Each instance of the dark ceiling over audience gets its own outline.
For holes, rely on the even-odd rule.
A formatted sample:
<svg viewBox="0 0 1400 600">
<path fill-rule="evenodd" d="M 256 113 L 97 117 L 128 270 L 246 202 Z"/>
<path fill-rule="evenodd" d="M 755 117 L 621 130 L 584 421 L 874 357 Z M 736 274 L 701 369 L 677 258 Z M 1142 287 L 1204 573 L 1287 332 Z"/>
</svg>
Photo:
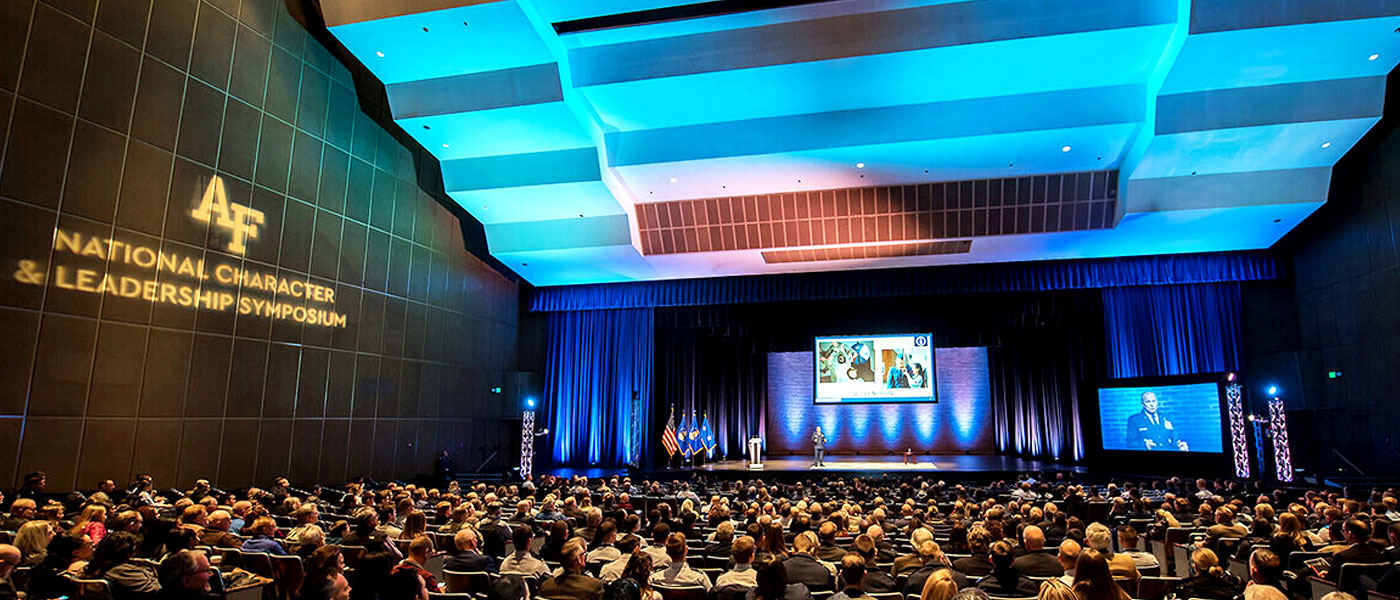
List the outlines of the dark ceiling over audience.
<svg viewBox="0 0 1400 600">
<path fill-rule="evenodd" d="M 325 0 L 323 7 L 330 30 L 386 85 L 394 119 L 440 160 L 447 193 L 484 225 L 492 254 L 537 286 L 781 272 L 1254 249 L 1270 246 L 1325 202 L 1334 163 L 1380 118 L 1386 74 L 1400 61 L 1400 4 L 1383 0 L 1264 1 L 890 0 L 761 3 L 762 10 L 740 10 L 734 3 L 651 0 L 374 1 Z"/>
</svg>

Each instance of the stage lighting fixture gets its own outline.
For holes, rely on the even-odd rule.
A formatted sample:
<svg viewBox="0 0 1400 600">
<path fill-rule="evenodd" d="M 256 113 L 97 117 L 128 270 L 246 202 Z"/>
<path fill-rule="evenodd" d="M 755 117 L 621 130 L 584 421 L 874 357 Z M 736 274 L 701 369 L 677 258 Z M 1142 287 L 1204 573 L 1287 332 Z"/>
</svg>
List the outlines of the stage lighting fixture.
<svg viewBox="0 0 1400 600">
<path fill-rule="evenodd" d="M 536 399 L 533 397 L 527 397 L 525 400 L 525 406 L 529 409 L 534 409 L 536 406 Z"/>
<path fill-rule="evenodd" d="M 1270 385 L 1267 389 L 1267 394 L 1270 396 L 1277 396 L 1279 389 L 1276 385 Z"/>
<path fill-rule="evenodd" d="M 1232 372 L 1227 374 L 1227 381 L 1231 382 L 1235 381 L 1236 377 L 1235 373 Z"/>
</svg>

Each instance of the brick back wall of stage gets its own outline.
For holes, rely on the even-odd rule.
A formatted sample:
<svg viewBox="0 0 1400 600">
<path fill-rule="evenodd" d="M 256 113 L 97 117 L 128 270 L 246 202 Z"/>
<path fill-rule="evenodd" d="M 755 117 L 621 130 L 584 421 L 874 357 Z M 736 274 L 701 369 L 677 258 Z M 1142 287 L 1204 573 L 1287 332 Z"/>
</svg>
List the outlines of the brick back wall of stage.
<svg viewBox="0 0 1400 600">
<path fill-rule="evenodd" d="M 811 454 L 810 439 L 816 425 L 821 425 L 828 441 L 828 452 L 838 454 L 886 454 L 912 448 L 920 452 L 941 454 L 992 453 L 995 449 L 987 349 L 983 347 L 934 349 L 938 402 L 813 405 L 814 371 L 812 352 L 773 352 L 768 355 L 768 396 L 765 439 L 767 455 Z"/>
<path fill-rule="evenodd" d="M 357 64 L 344 64 L 289 13 L 283 0 L 6 0 L 0 3 L 0 365 L 0 490 L 31 469 L 48 471 L 51 491 L 91 487 L 100 478 L 152 472 L 160 485 L 185 485 L 203 476 L 224 487 L 264 484 L 285 473 L 298 483 L 345 481 L 346 477 L 405 478 L 431 471 L 435 452 L 447 448 L 464 468 L 513 443 L 501 397 L 489 393 L 515 365 L 519 284 L 465 250 L 462 223 L 438 201 L 437 163 L 398 131 L 381 126 L 383 88 Z M 239 254 L 235 226 L 243 206 L 260 212 L 264 221 Z M 227 279 L 239 269 L 269 279 L 272 290 Z M 163 289 L 208 293 L 201 305 Z M 170 268 L 144 266 L 154 254 L 173 257 Z M 310 313 L 344 323 L 307 323 Z M 257 307 L 290 307 L 270 318 Z M 83 242 L 76 250 L 55 241 Z"/>
</svg>

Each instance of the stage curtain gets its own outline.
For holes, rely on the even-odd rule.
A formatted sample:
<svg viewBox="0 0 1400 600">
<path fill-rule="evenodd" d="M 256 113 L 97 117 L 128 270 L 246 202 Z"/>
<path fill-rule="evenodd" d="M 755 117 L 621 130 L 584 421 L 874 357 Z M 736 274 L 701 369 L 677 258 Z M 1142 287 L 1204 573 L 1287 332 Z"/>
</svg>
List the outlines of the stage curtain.
<svg viewBox="0 0 1400 600">
<path fill-rule="evenodd" d="M 652 420 L 650 413 L 653 380 L 654 314 L 651 308 L 551 313 L 548 317 L 548 338 L 545 375 L 545 422 L 551 430 L 552 459 L 555 465 L 621 466 L 627 464 L 633 438 L 631 428 L 633 391 L 640 393 L 642 450 L 644 457 L 649 452 L 650 438 L 645 429 Z"/>
<path fill-rule="evenodd" d="M 658 309 L 657 318 L 655 372 L 656 395 L 653 410 L 652 434 L 658 436 L 673 408 L 678 422 L 683 414 L 708 415 L 718 445 L 713 460 L 739 459 L 745 454 L 748 435 L 764 432 L 764 407 L 767 401 L 767 355 L 762 343 L 748 331 L 743 319 L 724 307 L 694 309 Z M 657 443 L 653 457 L 658 465 L 668 459 L 665 450 Z"/>
<path fill-rule="evenodd" d="M 620 308 L 693 306 L 807 300 L 876 298 L 883 297 L 1092 289 L 1120 286 L 1157 285 L 1277 279 L 1283 270 L 1272 253 L 1265 251 L 1245 252 L 1217 253 L 929 267 L 905 269 L 709 278 L 548 287 L 536 289 L 532 297 L 532 311 L 559 311 Z"/>
<path fill-rule="evenodd" d="M 1108 288 L 1102 290 L 1105 329 L 1110 357 L 1110 372 L 1112 377 L 1132 377 L 1232 371 L 1238 368 L 1241 349 L 1241 292 L 1239 283 L 1205 284 Z"/>
<path fill-rule="evenodd" d="M 1078 399 L 1080 393 L 1092 393 L 1082 388 L 1082 382 L 1101 378 L 1104 372 L 1105 354 L 1100 317 L 1101 301 L 1093 291 L 1043 295 L 1027 300 L 1019 321 L 1003 323 L 1000 329 L 1000 343 L 989 349 L 988 355 L 998 451 L 1029 457 L 1057 460 L 1080 460 L 1085 456 Z"/>
</svg>

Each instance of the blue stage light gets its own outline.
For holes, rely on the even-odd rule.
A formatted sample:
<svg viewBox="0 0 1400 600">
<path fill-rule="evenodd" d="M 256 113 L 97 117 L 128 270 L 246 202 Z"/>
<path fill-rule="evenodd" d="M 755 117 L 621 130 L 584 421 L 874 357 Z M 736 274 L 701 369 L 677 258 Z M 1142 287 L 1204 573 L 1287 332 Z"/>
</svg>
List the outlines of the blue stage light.
<svg viewBox="0 0 1400 600">
<path fill-rule="evenodd" d="M 527 397 L 525 400 L 525 405 L 527 409 L 534 409 L 537 403 L 535 397 Z"/>
<path fill-rule="evenodd" d="M 1267 394 L 1270 396 L 1274 396 L 1278 394 L 1279 388 L 1275 385 L 1270 385 L 1267 389 Z"/>
</svg>

